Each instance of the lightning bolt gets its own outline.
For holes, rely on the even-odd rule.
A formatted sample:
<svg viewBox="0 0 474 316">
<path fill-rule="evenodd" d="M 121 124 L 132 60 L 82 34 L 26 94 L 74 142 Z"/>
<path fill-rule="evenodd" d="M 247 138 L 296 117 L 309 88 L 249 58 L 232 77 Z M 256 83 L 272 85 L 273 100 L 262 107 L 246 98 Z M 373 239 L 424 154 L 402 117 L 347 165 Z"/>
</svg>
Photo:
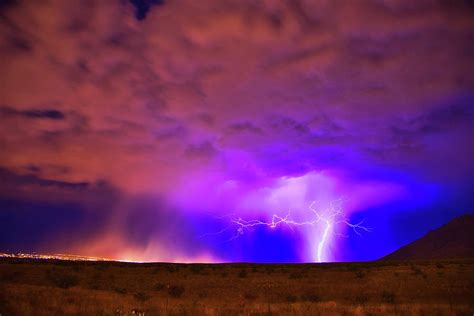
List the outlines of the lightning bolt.
<svg viewBox="0 0 474 316">
<path fill-rule="evenodd" d="M 331 229 L 331 225 L 329 221 L 324 221 L 326 222 L 326 226 L 324 232 L 320 241 L 318 245 L 317 256 L 317 260 L 319 263 L 322 262 L 321 256 L 322 258 L 322 252 L 324 248 L 324 246 L 326 242 L 329 231 Z"/>
<path fill-rule="evenodd" d="M 304 226 L 313 226 L 323 224 L 324 229 L 319 241 L 316 254 L 317 262 L 323 262 L 323 254 L 328 242 L 329 236 L 332 230 L 336 234 L 335 229 L 341 224 L 345 225 L 353 230 L 357 235 L 361 235 L 361 232 L 370 232 L 371 229 L 363 225 L 364 220 L 357 223 L 351 223 L 342 210 L 343 198 L 330 203 L 327 208 L 321 209 L 316 208 L 317 201 L 312 201 L 308 208 L 313 217 L 309 220 L 299 221 L 292 219 L 290 210 L 284 217 L 273 213 L 270 221 L 264 221 L 257 219 L 244 220 L 240 217 L 235 219 L 233 214 L 220 217 L 221 219 L 225 217 L 230 218 L 231 224 L 227 227 L 216 233 L 210 233 L 201 235 L 201 237 L 221 234 L 231 229 L 236 229 L 233 234 L 226 242 L 237 239 L 247 231 L 251 231 L 257 227 L 262 226 L 274 229 L 281 225 L 286 225 L 290 228 Z"/>
</svg>

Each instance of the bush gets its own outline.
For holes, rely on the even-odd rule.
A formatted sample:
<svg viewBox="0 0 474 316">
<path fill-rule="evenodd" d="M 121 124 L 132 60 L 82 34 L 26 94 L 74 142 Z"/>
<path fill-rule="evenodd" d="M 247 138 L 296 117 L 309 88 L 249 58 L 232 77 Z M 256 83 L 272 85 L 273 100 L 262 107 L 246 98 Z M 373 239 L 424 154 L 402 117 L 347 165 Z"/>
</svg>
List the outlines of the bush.
<svg viewBox="0 0 474 316">
<path fill-rule="evenodd" d="M 300 296 L 302 301 L 314 302 L 318 302 L 320 301 L 320 297 L 318 295 L 311 292 L 307 292 Z"/>
<path fill-rule="evenodd" d="M 246 270 L 243 269 L 239 272 L 238 277 L 241 278 L 246 278 L 248 274 Z"/>
<path fill-rule="evenodd" d="M 264 268 L 267 274 L 269 274 L 273 273 L 275 269 L 274 268 L 274 267 L 270 265 L 266 265 L 265 267 L 264 265 Z"/>
<path fill-rule="evenodd" d="M 423 271 L 418 267 L 414 265 L 412 265 L 411 268 L 414 274 L 417 275 L 423 275 Z"/>
<path fill-rule="evenodd" d="M 385 291 L 382 294 L 382 298 L 383 302 L 392 304 L 395 303 L 395 294 L 391 292 Z"/>
<path fill-rule="evenodd" d="M 56 286 L 63 289 L 68 289 L 71 287 L 76 286 L 79 282 L 79 281 L 76 275 L 69 273 L 60 273 L 56 271 L 47 270 L 47 278 Z"/>
<path fill-rule="evenodd" d="M 368 300 L 368 297 L 366 295 L 362 294 L 361 294 L 357 296 L 356 296 L 355 300 L 356 304 L 360 305 L 364 305 L 367 304 Z"/>
<path fill-rule="evenodd" d="M 124 295 L 127 294 L 127 290 L 125 288 L 119 287 L 115 287 L 114 290 L 116 293 Z"/>
<path fill-rule="evenodd" d="M 139 301 L 143 302 L 148 300 L 152 297 L 146 293 L 142 292 L 138 292 L 134 294 L 134 298 Z"/>
<path fill-rule="evenodd" d="M 247 292 L 248 293 L 244 293 L 244 295 L 243 295 L 246 300 L 254 300 L 258 297 L 255 294 Z"/>
<path fill-rule="evenodd" d="M 179 272 L 179 266 L 177 265 L 168 265 L 167 267 L 167 271 L 171 273 L 175 272 Z"/>
<path fill-rule="evenodd" d="M 204 267 L 200 265 L 192 264 L 194 265 L 191 265 L 190 269 L 192 273 L 196 274 L 200 274 L 204 269 Z"/>
<path fill-rule="evenodd" d="M 355 272 L 355 276 L 360 279 L 363 279 L 365 277 L 365 273 L 362 271 L 358 270 Z"/>
<path fill-rule="evenodd" d="M 414 274 L 417 275 L 422 276 L 425 280 L 427 277 L 427 276 L 419 267 L 412 265 L 411 267 L 413 271 Z"/>
<path fill-rule="evenodd" d="M 95 267 L 96 270 L 100 271 L 104 271 L 106 269 L 106 265 L 100 262 L 97 262 L 94 267 Z"/>
<path fill-rule="evenodd" d="M 297 297 L 294 295 L 288 295 L 286 299 L 287 299 L 287 302 L 292 303 L 296 302 L 297 301 Z"/>
<path fill-rule="evenodd" d="M 154 287 L 155 290 L 157 291 L 161 291 L 165 289 L 165 285 L 162 283 L 156 283 Z"/>
<path fill-rule="evenodd" d="M 182 296 L 182 295 L 185 291 L 185 290 L 184 286 L 170 286 L 168 289 L 168 294 L 172 297 L 178 298 Z"/>
<path fill-rule="evenodd" d="M 346 266 L 347 271 L 355 272 L 360 270 L 360 268 L 354 263 L 352 263 Z"/>
</svg>

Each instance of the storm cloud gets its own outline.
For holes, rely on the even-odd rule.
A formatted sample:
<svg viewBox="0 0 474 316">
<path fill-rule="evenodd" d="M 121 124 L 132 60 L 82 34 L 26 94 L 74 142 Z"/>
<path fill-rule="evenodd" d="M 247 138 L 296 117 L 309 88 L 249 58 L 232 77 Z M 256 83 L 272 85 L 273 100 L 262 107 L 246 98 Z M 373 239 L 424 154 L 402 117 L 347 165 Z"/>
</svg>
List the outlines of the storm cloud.
<svg viewBox="0 0 474 316">
<path fill-rule="evenodd" d="M 53 0 L 45 1 L 6 1 L 0 8 L 0 157 L 2 202 L 14 196 L 40 204 L 39 209 L 46 209 L 36 186 L 59 192 L 78 189 L 89 192 L 90 199 L 75 198 L 84 192 L 69 193 L 69 198 L 79 203 L 72 213 L 106 212 L 96 218 L 103 226 L 86 243 L 97 245 L 94 255 L 120 255 L 105 246 L 115 242 L 134 249 L 149 249 L 146 255 L 133 250 L 133 257 L 161 259 L 174 231 L 186 231 L 175 241 L 176 260 L 201 256 L 239 259 L 194 239 L 200 232 L 195 221 L 205 221 L 205 211 L 233 212 L 237 202 L 225 195 L 230 185 L 240 195 L 261 188 L 274 188 L 282 178 L 302 177 L 313 172 L 333 172 L 351 181 L 383 181 L 407 188 L 420 188 L 421 199 L 436 200 L 426 187 L 439 187 L 446 195 L 443 206 L 461 198 L 463 207 L 450 209 L 430 225 L 435 227 L 458 213 L 472 212 L 473 140 L 474 62 L 474 10 L 469 1 L 283 1 L 121 1 L 117 0 L 76 2 Z M 95 203 L 97 184 L 107 183 L 121 203 Z M 393 242 L 373 256 L 387 252 L 422 233 L 422 227 Z M 76 250 L 79 237 L 54 249 Z M 63 206 L 57 206 L 43 216 L 57 218 Z M 21 224 L 9 214 L 1 225 Z M 2 247 L 15 243 L 14 238 L 3 236 Z M 403 202 L 407 213 L 419 206 Z M 10 201 L 0 212 L 13 212 Z M 127 222 L 138 230 L 127 233 Z M 91 225 L 80 214 L 76 220 Z M 156 256 L 149 254 L 156 247 Z M 197 249 L 188 245 L 198 243 Z"/>
</svg>

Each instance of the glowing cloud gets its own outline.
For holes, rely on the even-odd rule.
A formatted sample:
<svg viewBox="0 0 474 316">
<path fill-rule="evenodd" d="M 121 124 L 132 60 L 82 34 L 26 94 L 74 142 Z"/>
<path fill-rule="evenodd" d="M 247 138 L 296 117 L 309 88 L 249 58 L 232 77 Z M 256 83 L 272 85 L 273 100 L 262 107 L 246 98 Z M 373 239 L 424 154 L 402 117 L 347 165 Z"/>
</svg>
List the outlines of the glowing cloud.
<svg viewBox="0 0 474 316">
<path fill-rule="evenodd" d="M 215 232 L 206 232 L 198 237 L 202 238 L 219 236 L 222 242 L 238 242 L 239 238 L 258 229 L 277 229 L 284 226 L 305 237 L 306 242 L 290 244 L 304 254 L 302 260 L 321 262 L 336 260 L 331 256 L 330 249 L 337 248 L 338 240 L 333 236 L 347 237 L 346 230 L 351 229 L 358 237 L 364 232 L 370 232 L 372 229 L 364 225 L 364 219 L 357 222 L 351 222 L 350 215 L 360 210 L 352 208 L 363 201 L 365 206 L 383 203 L 399 197 L 404 193 L 403 189 L 392 184 L 377 183 L 377 194 L 370 200 L 367 196 L 369 183 L 360 183 L 349 185 L 349 179 L 339 179 L 329 173 L 310 173 L 300 177 L 284 178 L 278 179 L 273 186 L 251 190 L 244 195 L 239 191 L 242 198 L 234 213 L 214 216 L 217 220 L 227 222 L 225 227 Z M 352 191 L 353 198 L 334 198 L 342 193 L 342 190 Z M 310 196 L 316 196 L 318 200 L 308 200 Z M 351 194 L 344 192 L 347 197 Z M 352 203 L 348 202 L 354 199 Z"/>
<path fill-rule="evenodd" d="M 303 221 L 298 221 L 291 219 L 291 214 L 289 213 L 283 217 L 273 214 L 270 222 L 267 222 L 256 219 L 250 220 L 245 220 L 241 218 L 233 219 L 230 221 L 238 227 L 235 235 L 231 237 L 228 241 L 232 241 L 245 233 L 246 230 L 250 230 L 259 226 L 263 226 L 273 229 L 281 225 L 288 225 L 289 227 L 308 226 L 317 226 L 314 232 L 311 232 L 311 238 L 319 239 L 316 257 L 317 262 L 323 262 L 325 246 L 328 242 L 328 238 L 329 232 L 339 224 L 343 224 L 353 229 L 356 234 L 360 235 L 360 231 L 370 232 L 370 228 L 363 226 L 363 221 L 354 224 L 349 222 L 342 209 L 342 200 L 336 201 L 326 208 L 322 209 L 315 209 L 317 202 L 313 201 L 309 207 L 310 212 L 314 219 Z M 322 227 L 322 233 L 319 237 L 317 237 L 318 231 Z M 325 258 L 327 262 L 331 258 Z M 223 233 L 226 229 L 218 233 Z"/>
</svg>

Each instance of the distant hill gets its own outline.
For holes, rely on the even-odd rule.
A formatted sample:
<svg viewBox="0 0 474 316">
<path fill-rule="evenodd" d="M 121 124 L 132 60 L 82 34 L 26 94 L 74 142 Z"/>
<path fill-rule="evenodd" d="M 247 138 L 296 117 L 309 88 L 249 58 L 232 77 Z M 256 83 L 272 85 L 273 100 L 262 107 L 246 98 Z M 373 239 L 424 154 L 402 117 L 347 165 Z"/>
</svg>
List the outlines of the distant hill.
<svg viewBox="0 0 474 316">
<path fill-rule="evenodd" d="M 437 229 L 431 231 L 421 238 L 404 246 L 392 253 L 382 258 L 381 260 L 418 260 L 441 259 L 451 259 L 474 258 L 474 214 L 467 214 L 454 219 L 453 220 Z"/>
</svg>

